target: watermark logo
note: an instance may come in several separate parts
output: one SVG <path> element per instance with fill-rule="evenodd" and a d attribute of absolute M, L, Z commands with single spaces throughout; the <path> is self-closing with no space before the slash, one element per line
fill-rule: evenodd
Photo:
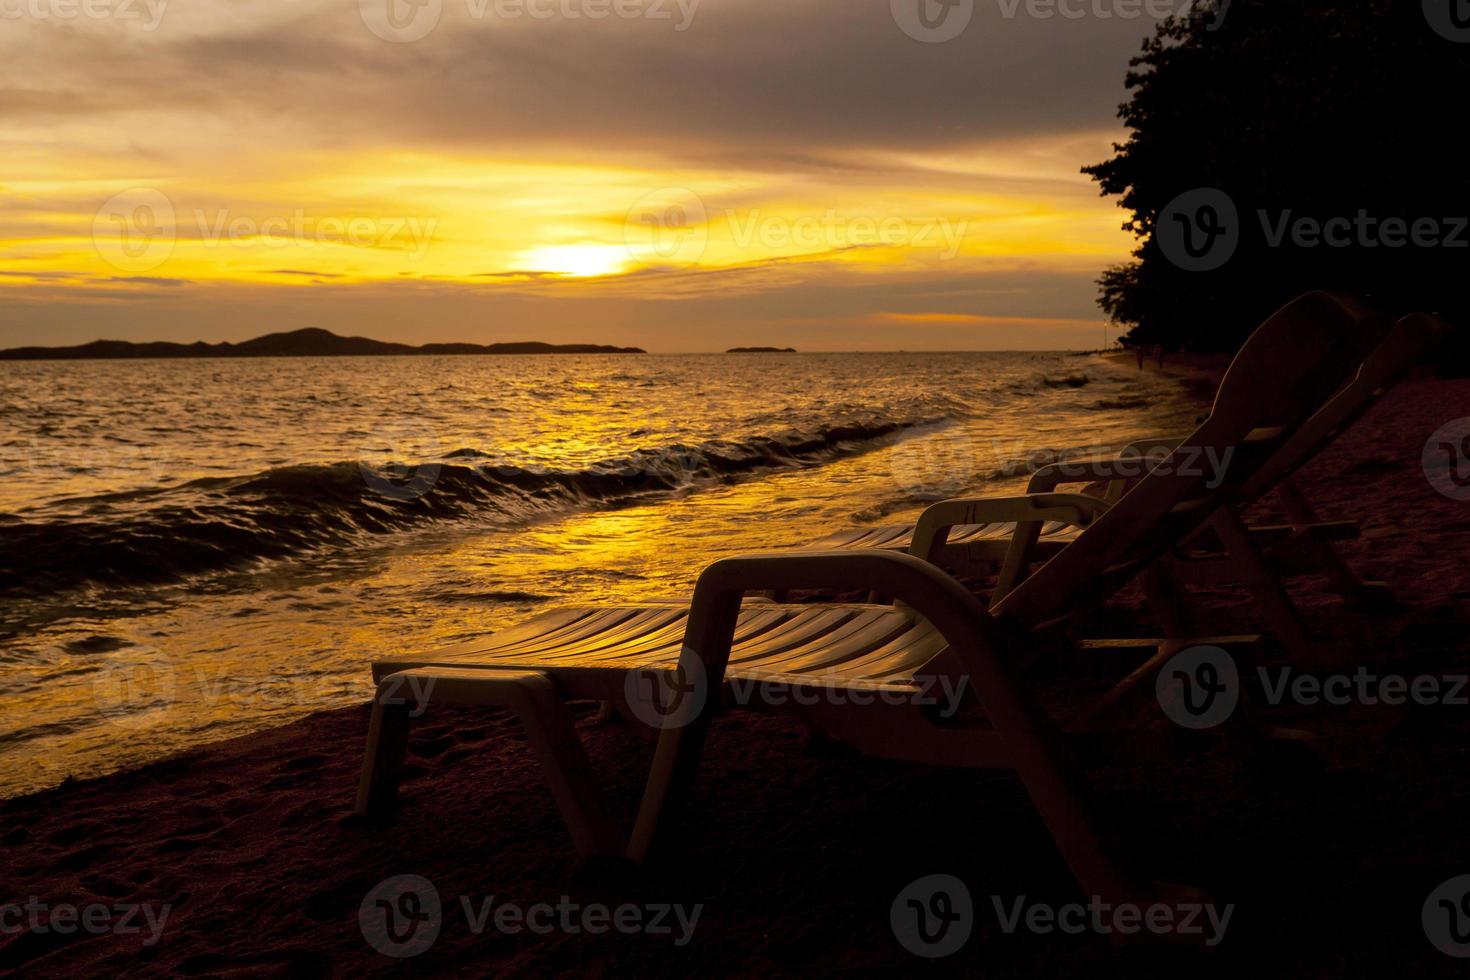
<path fill-rule="evenodd" d="M 442 465 L 437 460 L 443 450 L 435 432 L 420 420 L 404 418 L 385 422 L 364 440 L 358 461 L 361 474 L 370 490 L 382 497 L 401 502 L 417 500 L 434 489 L 441 475 Z"/>
<path fill-rule="evenodd" d="M 954 39 L 964 32 L 974 15 L 975 0 L 890 0 L 890 11 L 895 24 L 910 38 L 925 43 L 941 43 Z"/>
<path fill-rule="evenodd" d="M 129 645 L 118 651 L 116 660 L 102 667 L 93 679 L 93 694 L 101 717 L 109 724 L 128 730 L 142 730 L 156 725 L 175 707 L 178 691 L 178 670 L 173 658 L 163 651 L 149 645 Z"/>
<path fill-rule="evenodd" d="M 375 950 L 391 957 L 406 958 L 422 954 L 434 945 L 444 924 L 440 895 L 432 882 L 422 876 L 409 874 L 388 877 L 369 891 L 360 904 L 358 918 L 362 935 Z"/>
<path fill-rule="evenodd" d="M 959 878 L 945 874 L 934 874 L 919 878 L 905 886 L 895 898 L 890 908 L 890 923 L 895 937 L 904 948 L 917 956 L 933 959 L 951 955 L 963 947 L 971 935 L 974 925 L 974 906 L 968 887 Z"/>
<path fill-rule="evenodd" d="M 698 194 L 686 188 L 671 187 L 657 190 L 644 196 L 631 207 L 625 216 L 624 239 L 629 255 L 642 266 L 656 268 L 693 266 L 702 257 L 708 242 L 708 216 L 704 203 Z"/>
<path fill-rule="evenodd" d="M 624 686 L 625 701 L 631 713 L 639 720 L 653 728 L 662 729 L 683 727 L 698 718 L 709 696 L 708 674 L 702 660 L 694 650 L 684 646 L 677 664 L 659 664 L 647 665 L 630 671 L 625 675 Z"/>
<path fill-rule="evenodd" d="M 192 209 L 186 216 L 178 211 L 168 197 L 154 187 L 134 187 L 116 194 L 101 205 L 93 218 L 93 245 L 104 261 L 123 272 L 141 274 L 157 268 L 171 256 L 179 239 L 212 247 L 224 246 L 282 248 L 292 246 L 391 249 L 405 254 L 414 261 L 423 258 L 433 240 L 438 218 L 313 215 L 298 207 L 290 213 L 260 217 L 235 213 L 227 209 Z"/>
<path fill-rule="evenodd" d="M 1461 875 L 1443 882 L 1430 893 L 1423 906 L 1421 914 L 1423 928 L 1430 942 L 1439 950 L 1447 955 L 1458 958 L 1470 958 L 1470 875 Z"/>
<path fill-rule="evenodd" d="M 1241 231 L 1238 215 L 1234 202 L 1225 192 L 1215 188 L 1197 188 L 1176 196 L 1159 214 L 1154 229 L 1155 239 L 1162 253 L 1171 263 L 1187 271 L 1210 271 L 1223 266 L 1233 255 L 1239 243 Z"/>
<path fill-rule="evenodd" d="M 381 39 L 395 43 L 406 43 L 421 40 L 433 31 L 442 16 L 443 0 L 358 0 L 359 14 L 367 29 Z"/>
<path fill-rule="evenodd" d="M 367 893 L 359 908 L 359 926 L 370 947 L 385 955 L 400 959 L 416 956 L 433 947 L 446 925 L 454 924 L 478 938 L 491 930 L 498 935 L 605 934 L 612 932 L 671 938 L 674 947 L 684 947 L 691 941 L 704 905 L 686 906 L 676 903 L 624 904 L 613 907 L 599 903 L 581 903 L 564 894 L 555 902 L 538 902 L 528 905 L 499 900 L 497 895 L 460 895 L 450 908 L 458 907 L 464 921 L 448 916 L 435 886 L 422 876 L 409 874 L 388 877 Z"/>
<path fill-rule="evenodd" d="M 123 272 L 138 274 L 154 270 L 169 258 L 174 248 L 176 219 L 174 208 L 169 198 L 155 188 L 135 187 L 123 191 L 108 199 L 95 213 L 93 225 L 93 245 L 106 262 Z"/>
<path fill-rule="evenodd" d="M 1240 694 L 1240 680 L 1234 660 L 1227 651 L 1217 646 L 1203 645 L 1188 648 L 1176 654 L 1167 661 L 1156 679 L 1156 692 L 1159 704 L 1169 719 L 1184 728 L 1198 730 L 1215 727 L 1228 719 L 1236 708 Z"/>
<path fill-rule="evenodd" d="M 222 244 L 281 248 L 293 245 L 310 247 L 331 246 L 390 249 L 405 253 L 413 261 L 426 256 L 438 223 L 438 218 L 353 216 L 313 215 L 298 207 L 289 214 L 278 214 L 260 218 L 250 215 L 233 214 L 227 209 L 206 210 L 192 209 L 193 235 L 205 245 L 213 247 Z"/>
<path fill-rule="evenodd" d="M 1470 42 L 1470 0 L 1423 0 L 1422 5 L 1424 17 L 1431 28 L 1442 37 L 1452 42 L 1461 43 Z"/>
<path fill-rule="evenodd" d="M 1430 675 L 1381 674 L 1361 665 L 1351 673 L 1301 674 L 1290 665 L 1273 668 L 1256 666 L 1254 680 L 1265 702 L 1275 707 L 1287 703 L 1303 706 L 1400 706 L 1404 705 L 1470 707 L 1470 674 Z M 1157 679 L 1158 700 L 1169 718 L 1184 728 L 1201 729 L 1214 727 L 1229 719 L 1238 705 L 1242 685 L 1231 656 L 1219 647 L 1201 646 L 1183 651 L 1168 661 Z"/>
<path fill-rule="evenodd" d="M 977 452 L 968 428 L 961 424 L 953 424 L 933 432 L 902 438 L 886 450 L 889 473 L 894 483 L 908 495 L 928 499 L 938 499 L 954 495 L 971 482 Z"/>
<path fill-rule="evenodd" d="M 1425 216 L 1375 215 L 1360 207 L 1353 215 L 1302 215 L 1290 209 L 1269 210 L 1261 208 L 1254 211 L 1263 247 L 1274 249 L 1289 247 L 1300 249 L 1335 248 L 1379 249 L 1418 248 L 1470 249 L 1470 216 Z M 1185 271 L 1209 271 L 1224 265 L 1235 254 L 1246 228 L 1231 197 L 1215 188 L 1198 188 L 1179 195 L 1159 213 L 1153 235 L 1164 258 Z"/>
<path fill-rule="evenodd" d="M 1425 443 L 1421 458 L 1423 471 L 1431 486 L 1445 496 L 1458 501 L 1470 500 L 1470 416 L 1448 422 L 1433 433 Z"/>

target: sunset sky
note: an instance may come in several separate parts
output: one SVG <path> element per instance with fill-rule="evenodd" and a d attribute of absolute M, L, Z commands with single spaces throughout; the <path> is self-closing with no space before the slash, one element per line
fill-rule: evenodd
<path fill-rule="evenodd" d="M 904 0 L 389 0 L 0 0 L 0 345 L 78 343 L 100 338 L 230 341 L 305 325 L 405 342 L 537 340 L 634 344 L 658 351 L 709 350 L 740 344 L 779 344 L 814 350 L 1097 347 L 1104 333 L 1092 280 L 1131 248 L 1120 211 L 1077 168 L 1108 156 L 1127 63 L 1154 20 L 1030 15 L 1026 3 L 959 0 L 949 16 L 971 18 L 957 38 L 926 42 L 904 32 Z"/>

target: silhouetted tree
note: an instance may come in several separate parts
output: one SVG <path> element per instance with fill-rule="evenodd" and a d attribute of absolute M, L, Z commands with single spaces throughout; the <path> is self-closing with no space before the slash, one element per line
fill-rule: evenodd
<path fill-rule="evenodd" d="M 1132 134 L 1108 161 L 1083 169 L 1133 214 L 1124 227 L 1140 237 L 1133 262 L 1107 270 L 1099 281 L 1101 308 L 1131 328 L 1124 341 L 1200 350 L 1231 350 L 1263 316 L 1295 294 L 1318 286 L 1368 294 L 1398 311 L 1436 309 L 1465 323 L 1470 256 L 1470 189 L 1464 102 L 1470 91 L 1470 23 L 1459 41 L 1451 39 L 1465 0 L 1359 0 L 1353 4 L 1321 0 L 1235 0 L 1220 10 L 1201 8 L 1163 23 L 1132 62 L 1126 83 L 1132 94 L 1119 113 Z M 1198 251 L 1209 241 L 1212 226 L 1225 253 L 1235 235 L 1235 251 L 1217 268 L 1193 272 L 1174 261 L 1180 246 L 1156 235 L 1161 220 L 1195 236 L 1190 242 Z M 1293 239 L 1293 223 L 1304 218 L 1320 223 L 1335 218 L 1333 237 L 1343 241 L 1343 218 L 1351 222 L 1348 247 L 1306 246 Z M 1236 211 L 1231 231 L 1228 211 L 1189 193 L 1202 188 L 1222 190 Z M 1395 248 L 1382 242 L 1396 238 L 1390 217 L 1404 221 L 1408 240 Z M 1437 237 L 1457 240 L 1426 247 L 1426 219 L 1434 221 Z M 1420 221 L 1420 244 L 1411 240 L 1415 221 Z M 1437 29 L 1435 2 L 1446 6 Z"/>

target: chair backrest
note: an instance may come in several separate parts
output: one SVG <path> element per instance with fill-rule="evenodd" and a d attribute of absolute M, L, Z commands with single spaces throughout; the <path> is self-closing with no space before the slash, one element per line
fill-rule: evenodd
<path fill-rule="evenodd" d="M 1340 293 L 1314 292 L 1298 297 L 1272 315 L 1247 339 L 1223 376 L 1211 412 L 1201 425 L 1131 488 L 1122 498 L 993 608 L 994 615 L 1032 627 L 1069 616 L 1112 594 L 1154 559 L 1201 527 L 1219 507 L 1239 499 L 1240 490 L 1351 380 L 1364 359 L 1389 331 L 1389 318 Z"/>
<path fill-rule="evenodd" d="M 1309 461 L 1357 421 L 1412 368 L 1426 359 L 1452 328 L 1447 321 L 1434 314 L 1415 313 L 1401 318 L 1362 364 L 1351 382 L 1319 411 L 1251 478 L 1239 490 L 1239 498 L 1249 502 L 1262 496 Z"/>

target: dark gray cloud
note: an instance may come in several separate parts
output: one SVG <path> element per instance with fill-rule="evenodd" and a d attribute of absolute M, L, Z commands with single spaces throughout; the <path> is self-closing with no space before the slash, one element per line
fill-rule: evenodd
<path fill-rule="evenodd" d="M 841 153 L 855 149 L 921 151 L 1112 125 L 1127 60 L 1154 24 L 1149 19 L 1032 18 L 1021 8 L 1010 18 L 1000 0 L 978 0 L 966 32 L 946 43 L 922 44 L 899 30 L 885 1 L 702 0 L 685 32 L 666 20 L 470 20 L 466 0 L 446 0 L 435 32 L 415 43 L 386 43 L 367 31 L 354 3 L 335 0 L 267 21 L 261 5 L 242 5 L 212 21 L 206 4 L 146 35 L 41 29 L 14 56 L 0 116 L 44 117 L 202 111 L 243 126 L 242 135 L 309 144 L 463 147 L 513 154 L 558 146 L 580 147 L 587 155 L 644 155 L 713 164 L 817 169 L 859 166 Z"/>

